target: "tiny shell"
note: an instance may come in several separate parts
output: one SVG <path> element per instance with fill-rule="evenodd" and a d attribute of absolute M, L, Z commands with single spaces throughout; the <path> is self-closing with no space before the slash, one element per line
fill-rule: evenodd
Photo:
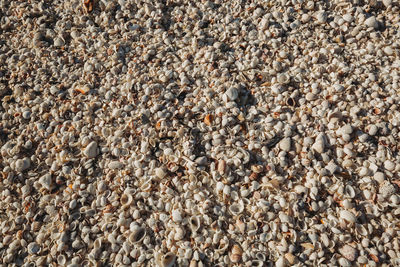
<path fill-rule="evenodd" d="M 209 126 L 211 125 L 213 120 L 213 116 L 211 114 L 207 114 L 204 119 L 204 123 Z"/>
<path fill-rule="evenodd" d="M 230 257 L 231 262 L 236 263 L 237 263 L 241 260 L 243 251 L 242 250 L 239 245 L 235 244 L 235 246 L 234 244 L 231 250 Z"/>
<path fill-rule="evenodd" d="M 137 227 L 131 234 L 129 237 L 129 241 L 132 243 L 138 243 L 142 241 L 146 235 L 146 231 L 144 227 Z"/>
<path fill-rule="evenodd" d="M 174 253 L 170 252 L 169 252 L 162 256 L 161 255 L 161 260 L 159 262 L 159 266 L 162 267 L 172 267 L 174 264 L 176 259 L 176 255 Z"/>
<path fill-rule="evenodd" d="M 221 159 L 223 160 L 219 160 L 218 163 L 218 172 L 220 175 L 224 175 L 225 173 L 226 168 L 226 164 L 225 160 Z"/>

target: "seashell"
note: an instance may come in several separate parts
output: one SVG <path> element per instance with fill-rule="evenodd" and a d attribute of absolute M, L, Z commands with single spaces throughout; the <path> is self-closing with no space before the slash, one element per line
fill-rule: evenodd
<path fill-rule="evenodd" d="M 39 179 L 40 184 L 45 188 L 48 190 L 51 190 L 53 183 L 52 184 L 52 179 L 51 174 L 48 173 L 44 175 Z"/>
<path fill-rule="evenodd" d="M 177 223 L 181 222 L 183 218 L 182 219 L 182 215 L 180 211 L 176 209 L 172 211 L 172 220 Z"/>
<path fill-rule="evenodd" d="M 211 126 L 213 120 L 213 116 L 211 114 L 207 114 L 204 119 L 204 123 L 209 126 Z"/>
<path fill-rule="evenodd" d="M 172 267 L 174 264 L 176 259 L 176 255 L 174 253 L 170 252 L 167 253 L 163 255 L 161 255 L 159 254 L 157 258 L 158 258 L 157 262 L 159 267 Z"/>
<path fill-rule="evenodd" d="M 244 209 L 244 206 L 243 201 L 239 201 L 239 203 L 232 203 L 234 204 L 230 205 L 229 210 L 234 216 L 236 216 L 242 213 Z"/>
<path fill-rule="evenodd" d="M 349 245 L 345 245 L 339 249 L 339 251 L 343 256 L 343 257 L 352 262 L 353 261 L 356 259 L 357 255 L 357 250 Z"/>
<path fill-rule="evenodd" d="M 94 0 L 82 0 L 82 4 L 83 8 L 84 9 L 86 13 L 90 13 L 93 9 L 94 5 Z"/>
<path fill-rule="evenodd" d="M 29 254 L 36 254 L 40 253 L 41 249 L 41 247 L 35 242 L 31 242 L 33 243 L 29 243 L 27 249 Z"/>
<path fill-rule="evenodd" d="M 277 78 L 278 83 L 282 84 L 286 84 L 289 83 L 290 79 L 290 76 L 289 75 L 285 73 L 282 73 L 278 75 Z"/>
<path fill-rule="evenodd" d="M 229 245 L 229 241 L 225 239 L 221 239 L 218 245 L 215 250 L 220 254 L 222 254 L 228 249 Z"/>
<path fill-rule="evenodd" d="M 369 27 L 376 29 L 380 28 L 379 27 L 379 23 L 376 18 L 375 16 L 372 16 L 370 17 L 364 21 L 364 24 Z"/>
<path fill-rule="evenodd" d="M 235 244 L 234 244 L 231 250 L 229 257 L 232 263 L 237 263 L 241 261 L 243 251 L 239 245 Z"/>
<path fill-rule="evenodd" d="M 286 260 L 287 260 L 287 261 L 291 266 L 295 264 L 297 260 L 296 256 L 289 252 L 290 253 L 287 253 L 284 255 Z"/>
<path fill-rule="evenodd" d="M 193 232 L 197 232 L 199 230 L 200 226 L 200 220 L 199 216 L 191 216 L 189 219 L 189 224 L 192 231 Z"/>
<path fill-rule="evenodd" d="M 286 267 L 287 265 L 287 263 L 285 257 L 282 256 L 276 261 L 275 266 L 278 267 Z"/>
<path fill-rule="evenodd" d="M 156 168 L 155 170 L 155 174 L 158 178 L 163 179 L 166 175 L 166 174 L 163 168 Z"/>
<path fill-rule="evenodd" d="M 62 266 L 65 266 L 67 260 L 65 255 L 58 255 L 57 258 L 57 263 Z"/>
<path fill-rule="evenodd" d="M 230 87 L 226 92 L 226 94 L 225 92 L 226 96 L 230 99 L 229 100 L 233 101 L 237 99 L 239 95 L 238 89 L 234 87 Z"/>
<path fill-rule="evenodd" d="M 291 148 L 291 139 L 289 138 L 284 138 L 280 141 L 279 146 L 282 151 L 289 152 Z"/>
<path fill-rule="evenodd" d="M 128 206 L 132 203 L 133 199 L 132 195 L 130 194 L 126 194 L 124 193 L 121 195 L 120 202 L 123 208 L 130 207 Z"/>
<path fill-rule="evenodd" d="M 146 231 L 144 227 L 136 227 L 138 228 L 134 229 L 129 237 L 129 240 L 132 244 L 141 242 L 144 239 L 146 235 Z"/>
<path fill-rule="evenodd" d="M 343 116 L 341 112 L 339 111 L 333 111 L 335 112 L 330 112 L 327 117 L 329 122 L 333 122 L 342 120 Z"/>
<path fill-rule="evenodd" d="M 356 227 L 355 227 L 358 234 L 363 235 L 361 236 L 366 236 L 368 235 L 368 231 L 367 230 L 363 225 L 357 224 L 356 223 Z"/>
<path fill-rule="evenodd" d="M 344 193 L 346 197 L 350 198 L 354 198 L 355 196 L 355 191 L 353 187 L 349 185 L 346 185 L 345 188 Z"/>
<path fill-rule="evenodd" d="M 346 221 L 354 223 L 356 221 L 356 217 L 352 212 L 345 210 L 341 210 L 340 213 L 340 218 L 346 220 Z"/>
<path fill-rule="evenodd" d="M 219 160 L 218 163 L 218 171 L 220 175 L 224 175 L 226 170 L 226 161 L 222 159 L 223 160 Z"/>

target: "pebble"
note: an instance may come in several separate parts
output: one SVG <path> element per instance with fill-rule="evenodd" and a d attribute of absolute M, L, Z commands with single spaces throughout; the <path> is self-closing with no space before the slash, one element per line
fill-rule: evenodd
<path fill-rule="evenodd" d="M 348 260 L 352 262 L 356 260 L 357 256 L 357 250 L 354 248 L 348 245 L 345 245 L 339 249 L 340 253 Z"/>
<path fill-rule="evenodd" d="M 59 37 L 55 38 L 54 42 L 54 46 L 57 47 L 61 47 L 65 45 L 65 42 L 63 38 Z"/>
<path fill-rule="evenodd" d="M 120 169 L 125 165 L 121 162 L 117 161 L 111 161 L 108 165 L 109 168 L 112 169 Z"/>
<path fill-rule="evenodd" d="M 226 92 L 227 97 L 232 101 L 236 100 L 237 99 L 239 94 L 238 95 L 238 90 L 234 87 L 230 87 Z"/>
<path fill-rule="evenodd" d="M 291 139 L 289 138 L 283 138 L 280 142 L 279 146 L 282 151 L 289 152 L 291 148 Z"/>
<path fill-rule="evenodd" d="M 39 181 L 44 188 L 48 190 L 51 190 L 52 184 L 52 179 L 51 174 L 46 174 L 42 176 L 39 180 Z"/>
<path fill-rule="evenodd" d="M 84 150 L 83 153 L 86 157 L 91 158 L 95 158 L 98 154 L 98 146 L 96 141 L 93 141 L 87 145 Z"/>
<path fill-rule="evenodd" d="M 364 24 L 369 27 L 376 29 L 380 28 L 379 27 L 379 23 L 375 16 L 372 16 L 370 17 L 364 21 Z"/>

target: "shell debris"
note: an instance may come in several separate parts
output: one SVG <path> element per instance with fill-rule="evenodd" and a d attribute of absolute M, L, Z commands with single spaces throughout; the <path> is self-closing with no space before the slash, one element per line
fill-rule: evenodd
<path fill-rule="evenodd" d="M 210 1 L 112 0 L 36 1 L 3 1 L 0 8 L 0 266 L 95 266 L 101 264 L 113 266 L 261 266 L 274 264 L 278 266 L 400 266 L 400 177 L 400 15 L 399 1 L 387 0 L 352 1 L 294 0 L 216 0 Z"/>

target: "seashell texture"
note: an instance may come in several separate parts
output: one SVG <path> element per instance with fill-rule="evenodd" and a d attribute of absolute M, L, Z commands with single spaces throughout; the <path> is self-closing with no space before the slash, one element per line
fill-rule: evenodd
<path fill-rule="evenodd" d="M 400 152 L 400 3 L 392 0 L 255 0 L 251 1 L 233 0 L 192 1 L 136 0 L 12 1 L 0 0 L 0 266 L 262 266 L 400 266 Z"/>

